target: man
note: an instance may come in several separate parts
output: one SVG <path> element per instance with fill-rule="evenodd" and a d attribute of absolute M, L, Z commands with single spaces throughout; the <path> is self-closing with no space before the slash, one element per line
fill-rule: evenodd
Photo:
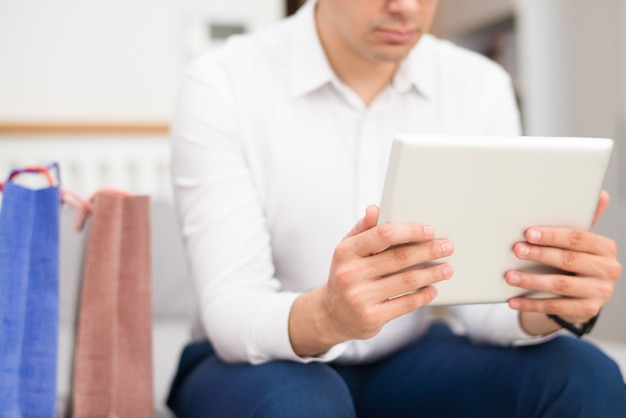
<path fill-rule="evenodd" d="M 433 283 L 454 278 L 449 264 L 402 272 L 406 268 L 452 254 L 454 242 L 434 238 L 437 225 L 377 223 L 379 198 L 391 141 L 398 131 L 480 134 L 519 134 L 519 119 L 508 75 L 488 60 L 427 35 L 437 0 L 318 0 L 307 3 L 297 15 L 264 32 L 234 39 L 227 46 L 199 57 L 189 68 L 173 124 L 173 174 L 180 219 L 200 303 L 201 338 L 184 351 L 168 404 L 179 417 L 222 416 L 288 417 L 517 416 L 617 416 L 626 414 L 626 388 L 617 366 L 589 343 L 560 335 L 562 327 L 545 314 L 555 314 L 569 325 L 581 327 L 593 320 L 609 297 L 621 271 L 613 241 L 590 232 L 558 228 L 530 228 L 514 249 L 516 256 L 561 268 L 572 275 L 535 275 L 512 271 L 505 276 L 509 285 L 564 295 L 542 301 L 515 297 L 506 304 L 452 307 L 464 335 L 457 335 L 440 326 L 429 328 L 432 318 L 428 304 L 437 296 Z M 608 205 L 608 195 L 602 193 L 597 215 Z"/>

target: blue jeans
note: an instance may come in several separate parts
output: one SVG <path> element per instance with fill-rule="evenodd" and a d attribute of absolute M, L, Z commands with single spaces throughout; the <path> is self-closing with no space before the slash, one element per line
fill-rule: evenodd
<path fill-rule="evenodd" d="M 513 348 L 472 345 L 466 338 L 452 334 L 446 326 L 435 324 L 425 337 L 382 361 L 366 365 L 348 366 L 318 363 L 302 364 L 280 361 L 254 366 L 246 364 L 226 364 L 219 360 L 208 343 L 194 343 L 186 347 L 182 355 L 179 370 L 172 386 L 168 404 L 178 418 L 213 417 L 265 417 L 269 418 L 292 417 L 383 417 L 387 418 L 416 417 L 557 417 L 583 417 L 626 418 L 626 387 L 617 365 L 594 346 L 582 340 L 568 337 L 560 337 L 541 345 Z"/>

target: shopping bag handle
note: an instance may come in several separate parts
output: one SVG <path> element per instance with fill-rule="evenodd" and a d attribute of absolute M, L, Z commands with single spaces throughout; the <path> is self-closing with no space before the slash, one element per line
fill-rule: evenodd
<path fill-rule="evenodd" d="M 43 174 L 48 182 L 48 185 L 52 188 L 55 184 L 55 182 L 50 171 L 55 170 L 57 174 L 57 179 L 59 176 L 58 163 L 55 162 L 46 167 L 42 166 L 27 166 L 19 169 L 15 169 L 11 171 L 6 182 L 12 181 L 16 177 L 21 174 L 26 173 L 34 173 Z M 0 182 L 0 193 L 3 189 L 5 182 Z"/>
<path fill-rule="evenodd" d="M 84 199 L 78 194 L 66 188 L 60 187 L 60 194 L 61 202 L 71 207 L 76 210 L 76 215 L 74 223 L 77 230 L 82 230 L 86 219 L 89 214 L 93 212 L 93 202 L 96 196 L 100 193 L 116 196 L 121 196 L 128 197 L 134 195 L 126 190 L 111 188 L 101 188 L 88 199 Z M 50 187 L 54 186 L 55 182 L 51 172 L 53 169 L 56 173 L 57 183 L 61 183 L 58 163 L 54 162 L 48 166 L 27 166 L 19 169 L 15 169 L 11 171 L 6 182 L 0 182 L 0 194 L 2 191 L 5 183 L 11 181 L 20 174 L 27 173 L 34 173 L 44 175 Z"/>
<path fill-rule="evenodd" d="M 54 162 L 48 166 L 27 166 L 19 169 L 15 169 L 11 171 L 6 182 L 12 181 L 19 175 L 25 173 L 34 173 L 44 175 L 50 187 L 53 187 L 55 183 L 51 171 L 55 170 L 59 185 L 60 183 L 60 175 L 58 163 Z M 77 210 L 80 215 L 85 210 L 90 210 L 89 202 L 85 200 L 76 193 L 68 189 L 60 187 L 60 201 Z M 75 222 L 77 230 L 82 223 L 79 224 L 78 217 Z M 0 192 L 2 192 L 5 183 L 0 182 Z"/>
<path fill-rule="evenodd" d="M 113 196 L 119 196 L 126 197 L 133 196 L 133 194 L 125 190 L 112 188 L 101 188 L 88 199 L 87 200 L 83 199 L 77 194 L 69 190 L 62 189 L 63 201 L 76 210 L 76 215 L 74 225 L 77 230 L 81 231 L 87 218 L 93 211 L 93 202 L 98 194 L 107 194 Z"/>

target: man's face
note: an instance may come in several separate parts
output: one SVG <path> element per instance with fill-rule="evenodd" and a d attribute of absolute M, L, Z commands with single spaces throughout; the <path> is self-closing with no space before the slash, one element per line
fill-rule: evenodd
<path fill-rule="evenodd" d="M 335 42 L 343 43 L 348 49 L 364 58 L 376 62 L 397 62 L 404 59 L 423 34 L 429 30 L 434 14 L 438 0 L 318 0 L 317 21 L 331 31 Z"/>

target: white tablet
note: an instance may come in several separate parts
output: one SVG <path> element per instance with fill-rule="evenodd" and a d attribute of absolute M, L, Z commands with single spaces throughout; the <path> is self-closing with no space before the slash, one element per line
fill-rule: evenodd
<path fill-rule="evenodd" d="M 380 208 L 379 222 L 420 222 L 434 226 L 436 237 L 449 239 L 455 247 L 454 255 L 443 259 L 454 267 L 453 279 L 435 285 L 439 292 L 432 305 L 504 302 L 510 298 L 525 293 L 520 289 L 509 286 L 504 279 L 505 272 L 512 269 L 524 271 L 549 272 L 550 268 L 515 258 L 512 249 L 514 243 L 524 240 L 524 231 L 531 226 L 561 226 L 590 229 L 609 162 L 613 141 L 609 139 L 587 138 L 511 137 L 448 135 L 421 135 L 401 134 L 394 138 Z"/>

